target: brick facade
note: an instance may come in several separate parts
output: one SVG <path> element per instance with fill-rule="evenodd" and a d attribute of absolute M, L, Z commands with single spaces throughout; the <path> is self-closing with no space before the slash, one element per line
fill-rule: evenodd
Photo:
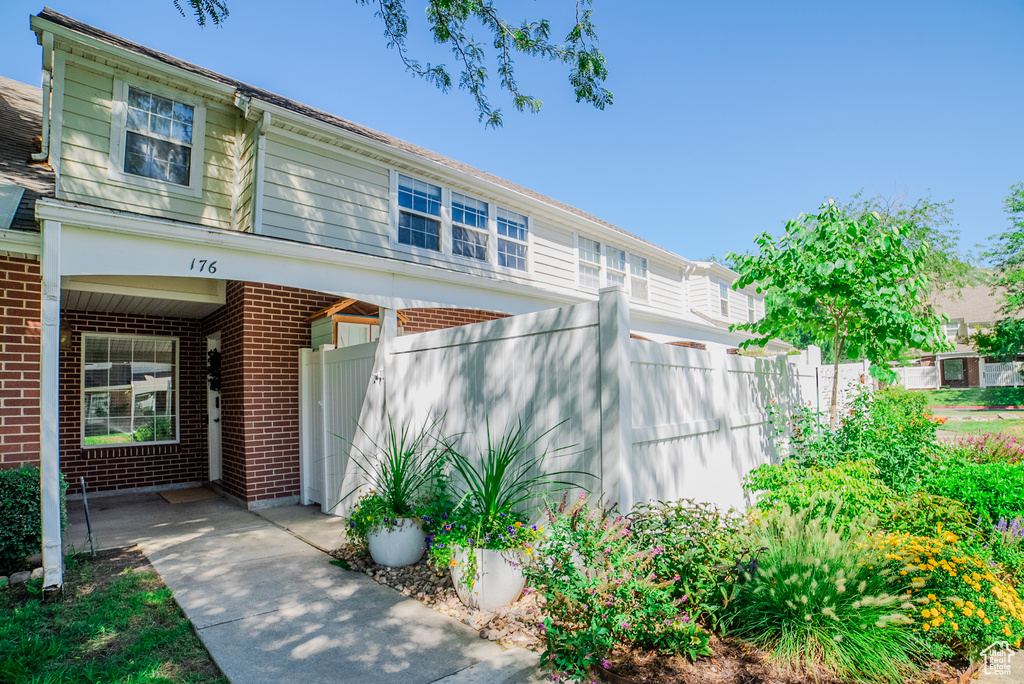
<path fill-rule="evenodd" d="M 69 481 L 69 493 L 80 492 L 80 477 L 85 477 L 88 491 L 106 491 L 204 481 L 207 477 L 205 354 L 205 342 L 198 320 L 62 311 L 62 324 L 71 330 L 71 344 L 60 351 L 60 447 L 61 469 Z M 82 448 L 82 336 L 86 332 L 178 337 L 178 375 L 180 423 L 179 443 L 159 445 L 130 445 Z"/>
<path fill-rule="evenodd" d="M 0 308 L 2 308 L 0 346 L 0 468 L 15 467 L 24 463 L 38 463 L 40 430 L 39 389 L 41 279 L 39 261 L 2 255 L 0 259 Z"/>
<path fill-rule="evenodd" d="M 499 319 L 507 317 L 509 314 L 477 310 L 434 308 L 422 308 L 418 309 L 406 309 L 401 312 L 409 318 L 403 329 L 407 333 L 418 333 Z"/>

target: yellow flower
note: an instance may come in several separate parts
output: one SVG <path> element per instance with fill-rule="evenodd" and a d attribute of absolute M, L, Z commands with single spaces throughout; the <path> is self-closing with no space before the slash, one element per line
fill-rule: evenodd
<path fill-rule="evenodd" d="M 930 630 L 930 625 L 926 623 L 922 626 L 923 631 L 927 632 L 928 631 Z"/>
<path fill-rule="evenodd" d="M 921 611 L 921 616 L 925 618 L 929 618 L 932 614 L 930 610 L 926 609 L 925 609 Z"/>

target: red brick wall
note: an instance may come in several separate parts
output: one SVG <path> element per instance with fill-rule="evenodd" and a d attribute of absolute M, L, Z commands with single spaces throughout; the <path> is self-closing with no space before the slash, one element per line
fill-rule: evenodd
<path fill-rule="evenodd" d="M 205 334 L 221 331 L 222 374 L 222 434 L 225 490 L 248 502 L 253 502 L 299 495 L 299 473 L 298 349 L 310 347 L 311 339 L 310 314 L 339 300 L 338 296 L 291 288 L 247 282 L 228 284 L 226 307 L 202 322 Z"/>
<path fill-rule="evenodd" d="M 404 327 L 405 333 L 416 333 L 449 328 L 469 324 L 505 318 L 509 314 L 477 310 L 433 308 L 421 308 L 419 309 L 406 309 L 401 312 L 409 318 Z"/>
<path fill-rule="evenodd" d="M 40 418 L 39 405 L 39 364 L 41 288 L 40 264 L 34 260 L 2 256 L 0 260 L 0 308 L 2 312 L 0 319 L 0 434 L 0 468 L 15 467 L 24 463 L 37 463 L 39 456 Z"/>
<path fill-rule="evenodd" d="M 61 469 L 68 480 L 71 494 L 80 491 L 79 478 L 84 475 L 89 491 L 104 491 L 202 481 L 207 478 L 205 341 L 198 320 L 63 311 L 62 324 L 69 326 L 72 332 L 70 348 L 60 350 L 60 433 Z M 96 447 L 82 448 L 81 385 L 82 332 L 163 336 L 177 336 L 179 343 L 179 381 L 180 439 L 178 444 Z"/>

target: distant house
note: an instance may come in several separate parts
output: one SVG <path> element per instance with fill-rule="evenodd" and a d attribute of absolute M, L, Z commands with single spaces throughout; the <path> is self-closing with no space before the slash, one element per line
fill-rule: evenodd
<path fill-rule="evenodd" d="M 932 303 L 937 313 L 946 315 L 950 321 L 945 325 L 946 338 L 955 345 L 952 351 L 920 357 L 919 362 L 922 367 L 935 367 L 939 370 L 933 381 L 940 386 L 954 388 L 968 388 L 1019 384 L 1019 378 L 1010 365 L 980 356 L 974 347 L 973 338 L 978 332 L 992 328 L 997 321 L 1005 316 L 999 312 L 1000 294 L 998 290 L 986 285 L 964 287 L 960 292 L 945 291 L 938 294 Z"/>

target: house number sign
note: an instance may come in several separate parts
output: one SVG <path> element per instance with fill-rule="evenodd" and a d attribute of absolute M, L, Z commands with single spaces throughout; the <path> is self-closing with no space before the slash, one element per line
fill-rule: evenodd
<path fill-rule="evenodd" d="M 213 260 L 193 258 L 189 271 L 197 271 L 201 273 L 215 274 L 217 270 L 216 266 L 217 260 Z"/>

